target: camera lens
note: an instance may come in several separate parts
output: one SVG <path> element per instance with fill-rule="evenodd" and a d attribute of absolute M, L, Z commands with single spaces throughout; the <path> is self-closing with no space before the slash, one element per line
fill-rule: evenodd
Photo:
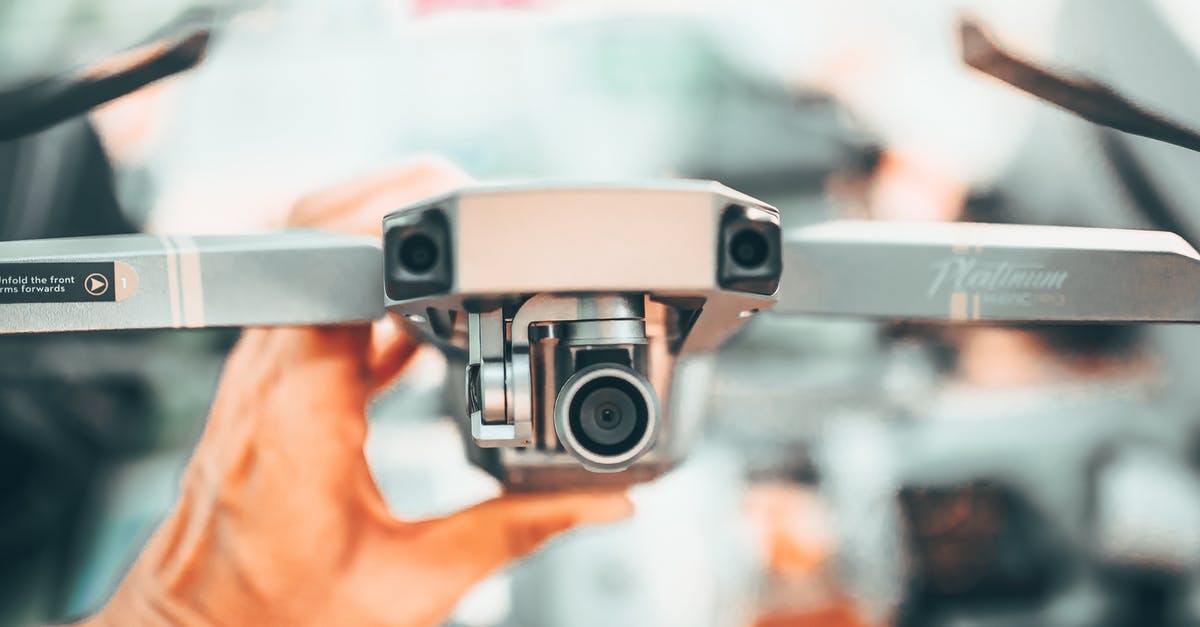
<path fill-rule="evenodd" d="M 645 434 L 649 423 L 649 411 L 643 394 L 626 379 L 613 376 L 600 376 L 584 384 L 573 397 L 569 410 L 569 424 L 580 446 L 589 451 L 599 455 L 612 456 L 624 454 L 639 443 Z"/>
<path fill-rule="evenodd" d="M 593 384 L 592 390 L 581 390 L 579 411 L 573 422 L 578 422 L 580 434 L 587 440 L 602 447 L 617 445 L 631 437 L 638 428 L 639 414 L 645 414 L 644 406 L 639 413 L 638 401 L 626 390 L 621 388 L 621 384 L 629 385 L 622 380 L 607 381 L 599 378 Z"/>
<path fill-rule="evenodd" d="M 769 244 L 765 236 L 757 230 L 743 229 L 733 235 L 730 241 L 730 254 L 735 263 L 746 268 L 756 268 L 762 265 L 767 261 L 769 254 Z"/>
<path fill-rule="evenodd" d="M 555 428 L 564 447 L 594 471 L 611 471 L 624 469 L 653 446 L 658 422 L 657 397 L 652 385 L 639 372 L 624 366 L 609 364 L 597 364 L 578 371 L 560 389 L 555 405 Z"/>
<path fill-rule="evenodd" d="M 418 232 L 407 236 L 400 244 L 399 251 L 400 263 L 412 273 L 424 273 L 430 270 L 437 262 L 439 251 L 437 243 L 426 234 Z"/>

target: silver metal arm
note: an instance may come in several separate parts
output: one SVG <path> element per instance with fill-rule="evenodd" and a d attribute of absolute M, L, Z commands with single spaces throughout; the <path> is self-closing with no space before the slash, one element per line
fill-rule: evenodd
<path fill-rule="evenodd" d="M 312 324 L 374 320 L 383 315 L 382 256 L 378 240 L 316 231 L 290 231 L 258 235 L 182 237 L 178 236 L 132 235 L 0 242 L 0 333 L 125 329 Z"/>
<path fill-rule="evenodd" d="M 846 222 L 821 223 L 784 234 L 784 270 L 776 312 L 952 321 L 1200 321 L 1200 255 L 1178 235 L 1164 232 L 1084 228 L 955 223 Z"/>

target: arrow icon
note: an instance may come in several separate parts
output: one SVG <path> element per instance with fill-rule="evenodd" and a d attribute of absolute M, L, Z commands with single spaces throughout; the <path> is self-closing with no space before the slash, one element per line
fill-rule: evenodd
<path fill-rule="evenodd" d="M 97 273 L 92 273 L 85 278 L 84 283 L 85 290 L 90 294 L 94 296 L 101 296 L 107 292 L 109 285 L 109 281 L 104 275 Z"/>

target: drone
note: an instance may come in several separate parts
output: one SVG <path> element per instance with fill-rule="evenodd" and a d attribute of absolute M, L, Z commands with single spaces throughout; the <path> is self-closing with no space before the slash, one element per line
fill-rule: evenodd
<path fill-rule="evenodd" d="M 129 235 L 0 242 L 0 334 L 132 329 L 344 324 L 373 321 L 391 312 L 418 336 L 437 346 L 462 373 L 460 422 L 472 460 L 514 490 L 630 484 L 655 477 L 679 461 L 687 450 L 680 417 L 690 410 L 677 385 L 696 358 L 711 353 L 759 312 L 946 322 L 1200 322 L 1200 253 L 1172 232 L 997 224 L 837 221 L 785 230 L 775 208 L 714 182 L 675 180 L 625 184 L 539 182 L 465 188 L 398 209 L 384 218 L 382 239 L 313 231 L 234 236 Z M 1155 115 L 1091 79 L 1046 70 L 1001 48 L 979 23 L 966 18 L 960 25 L 964 61 L 972 67 L 1100 125 L 1200 151 L 1200 133 Z M 0 95 L 0 138 L 25 135 L 200 62 L 208 37 L 203 31 L 153 49 L 116 71 L 47 79 L 19 94 Z"/>

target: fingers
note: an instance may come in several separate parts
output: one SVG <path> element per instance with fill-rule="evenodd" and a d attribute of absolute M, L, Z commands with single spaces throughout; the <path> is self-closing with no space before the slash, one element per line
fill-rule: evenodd
<path fill-rule="evenodd" d="M 326 406 L 336 406 L 348 409 L 364 406 L 370 391 L 371 372 L 369 362 L 372 331 L 369 325 L 340 325 L 336 326 L 282 328 L 270 330 L 270 344 L 266 350 L 274 356 L 273 363 L 263 370 L 275 374 L 274 383 L 279 391 L 274 399 L 285 405 L 293 399 L 305 399 Z"/>
<path fill-rule="evenodd" d="M 370 329 L 367 325 L 260 329 L 247 331 L 227 361 L 208 424 L 192 462 L 213 481 L 228 481 L 263 469 L 265 464 L 300 467 L 305 475 L 326 472 L 317 466 L 329 466 L 328 472 L 334 475 L 358 464 L 366 429 L 365 408 L 372 389 L 369 363 Z"/>
<path fill-rule="evenodd" d="M 312 194 L 298 202 L 293 209 L 288 221 L 290 225 L 316 227 L 351 233 L 381 235 L 382 216 L 404 205 L 424 198 L 449 191 L 470 181 L 470 176 L 446 160 L 438 157 L 426 156 L 387 170 Z M 390 319 L 375 324 L 368 366 L 372 374 L 370 390 L 376 391 L 394 379 L 409 362 L 416 349 L 416 342 Z"/>
<path fill-rule="evenodd" d="M 337 399 L 345 411 L 365 403 L 368 396 L 396 377 L 414 353 L 415 343 L 390 321 L 378 324 L 372 334 L 364 328 L 332 327 L 321 329 L 248 329 L 228 360 L 202 444 L 211 440 L 226 441 L 236 429 L 226 428 L 226 422 L 246 422 L 237 416 L 251 415 L 271 397 L 278 397 L 282 404 L 295 406 L 309 400 L 325 407 Z M 443 159 L 426 157 L 399 167 L 316 193 L 296 204 L 289 223 L 361 233 L 379 233 L 381 216 L 401 205 L 455 187 L 470 179 L 465 173 Z M 334 379 L 322 385 L 315 379 L 328 375 Z M 263 413 L 272 414 L 272 407 L 261 407 Z"/>
<path fill-rule="evenodd" d="M 259 420 L 254 439 L 261 459 L 279 461 L 282 472 L 293 473 L 293 479 L 310 479 L 316 488 L 327 481 L 333 486 L 353 475 L 357 481 L 369 477 L 362 449 L 366 438 L 366 405 L 373 391 L 369 357 L 371 332 L 367 325 L 278 329 L 273 334 L 277 359 L 273 368 L 278 374 L 266 393 L 257 400 L 258 406 L 250 414 Z"/>
<path fill-rule="evenodd" d="M 469 182 L 470 176 L 446 160 L 434 157 L 423 157 L 412 162 L 310 195 L 297 203 L 289 217 L 288 224 L 295 226 L 317 227 L 344 232 L 368 235 L 381 235 L 382 216 L 407 204 L 454 189 Z"/>
<path fill-rule="evenodd" d="M 225 423 L 235 422 L 244 423 L 249 415 L 277 415 L 281 418 L 297 405 L 315 403 L 327 408 L 334 407 L 357 414 L 376 391 L 396 378 L 408 364 L 419 344 L 390 318 L 376 322 L 371 328 L 364 325 L 250 329 L 244 333 L 227 360 L 204 439 L 224 439 Z"/>
<path fill-rule="evenodd" d="M 251 480 L 262 490 L 302 484 L 317 492 L 337 491 L 347 502 L 355 500 L 378 517 L 387 518 L 387 510 L 372 477 L 363 450 L 367 432 L 366 407 L 371 397 L 401 372 L 416 351 L 416 342 L 387 318 L 370 327 L 366 325 L 259 329 L 246 330 L 227 362 L 210 418 L 185 477 L 185 484 L 194 489 L 228 492 L 229 488 Z"/>

